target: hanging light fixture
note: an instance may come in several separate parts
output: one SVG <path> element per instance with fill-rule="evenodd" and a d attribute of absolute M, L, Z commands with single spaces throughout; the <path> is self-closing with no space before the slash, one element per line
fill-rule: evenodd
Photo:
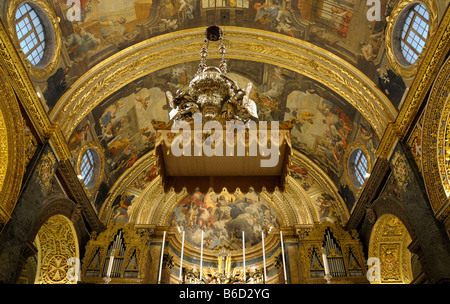
<path fill-rule="evenodd" d="M 203 46 L 200 50 L 200 62 L 196 73 L 190 82 L 187 90 L 177 90 L 174 95 L 170 91 L 166 92 L 167 101 L 171 109 L 168 123 L 152 122 L 156 132 L 155 153 L 159 159 L 161 178 L 166 192 L 172 188 L 178 192 L 184 188 L 189 192 L 197 190 L 205 192 L 212 188 L 234 191 L 237 187 L 245 191 L 251 188 L 259 192 L 264 188 L 268 191 L 283 190 L 287 174 L 287 166 L 291 152 L 290 131 L 293 126 L 293 122 L 259 122 L 257 104 L 251 99 L 252 83 L 247 84 L 245 89 L 240 88 L 238 84 L 227 75 L 228 69 L 223 31 L 218 25 L 212 25 L 206 28 Z M 210 44 L 217 43 L 221 60 L 218 66 L 208 66 L 207 61 Z M 275 161 L 269 166 L 262 165 L 268 158 Z M 243 142 L 245 153 L 238 149 L 239 141 Z M 207 154 L 205 147 L 215 153 Z M 230 142 L 234 146 L 228 154 Z M 235 129 L 228 133 L 230 124 Z M 182 134 L 176 134 L 181 128 L 183 129 Z M 209 128 L 202 129 L 209 123 Z M 182 143 L 183 150 L 178 149 Z M 174 145 L 178 152 L 174 153 Z"/>
<path fill-rule="evenodd" d="M 236 82 L 226 76 L 227 72 L 227 63 L 225 58 L 226 48 L 223 39 L 223 32 L 221 28 L 213 24 L 206 29 L 205 34 L 204 44 L 200 52 L 201 60 L 196 75 L 191 81 L 187 92 L 180 90 L 177 91 L 174 98 L 171 92 L 166 92 L 169 105 L 172 109 L 169 114 L 171 121 L 181 121 L 192 122 L 195 114 L 200 113 L 204 122 L 215 120 L 224 123 L 227 121 L 241 121 L 246 122 L 250 120 L 258 121 L 257 107 L 255 102 L 250 99 L 250 95 L 252 87 L 251 83 L 247 86 L 246 90 L 241 89 Z M 206 65 L 208 50 L 210 41 L 219 41 L 219 45 L 218 49 L 221 56 L 221 60 L 218 67 Z"/>

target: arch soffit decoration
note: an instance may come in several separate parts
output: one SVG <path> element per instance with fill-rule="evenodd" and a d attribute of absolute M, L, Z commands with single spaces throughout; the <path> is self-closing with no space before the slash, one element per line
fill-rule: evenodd
<path fill-rule="evenodd" d="M 411 238 L 407 229 L 403 222 L 397 217 L 391 214 L 385 214 L 378 218 L 371 233 L 370 237 L 368 253 L 369 257 L 376 257 L 380 259 L 381 265 L 381 281 L 376 281 L 373 283 L 408 283 L 412 280 L 412 276 L 410 252 L 407 248 L 411 241 Z"/>
<path fill-rule="evenodd" d="M 67 277 L 67 272 L 68 268 L 57 266 L 67 264 L 68 259 L 74 257 L 80 259 L 80 253 L 76 230 L 71 220 L 64 215 L 56 214 L 47 218 L 47 219 L 37 232 L 35 240 L 38 250 L 38 262 L 36 279 L 36 283 L 54 284 L 55 283 L 62 284 L 60 283 L 70 284 L 75 282 L 70 282 Z M 59 242 L 54 242 L 55 238 L 59 238 Z"/>
<path fill-rule="evenodd" d="M 0 197 L 2 198 L 0 204 L 0 224 L 4 224 L 9 221 L 17 200 L 21 186 L 21 182 L 25 171 L 25 143 L 24 122 L 20 110 L 18 102 L 14 93 L 13 89 L 6 80 L 4 71 L 0 67 L 0 78 L 4 79 L 0 83 L 0 95 L 9 102 L 0 102 Z"/>
<path fill-rule="evenodd" d="M 355 107 L 373 127 L 380 139 L 388 124 L 395 119 L 397 112 L 388 99 L 367 76 L 351 65 L 332 53 L 304 41 L 279 34 L 258 30 L 224 26 L 224 39 L 227 46 L 227 58 L 261 62 L 276 65 L 293 71 L 306 76 L 323 84 L 338 94 Z M 74 83 L 71 87 L 60 99 L 50 114 L 51 121 L 59 124 L 65 137 L 69 138 L 75 127 L 103 100 L 111 94 L 131 82 L 160 69 L 185 62 L 199 60 L 198 52 L 201 48 L 204 36 L 204 28 L 196 28 L 167 34 L 152 38 L 130 47 L 116 54 L 94 67 Z M 219 51 L 212 51 L 209 58 L 219 58 Z"/>
<path fill-rule="evenodd" d="M 433 85 L 425 112 L 424 124 L 422 133 L 429 136 L 423 136 L 423 146 L 422 165 L 425 184 L 432 208 L 437 218 L 443 220 L 447 218 L 450 214 L 450 166 L 448 162 L 450 159 L 450 145 L 447 140 L 450 135 L 450 128 L 448 124 L 450 117 L 450 57 L 442 67 Z"/>
<path fill-rule="evenodd" d="M 39 229 L 51 218 L 58 215 L 63 216 L 68 220 L 73 227 L 74 234 L 79 244 L 82 243 L 83 234 L 86 234 L 84 222 L 78 220 L 82 218 L 81 213 L 81 207 L 76 205 L 73 201 L 66 197 L 63 197 L 59 195 L 55 195 L 57 196 L 52 196 L 45 199 L 42 209 L 40 213 L 33 231 L 31 235 L 33 239 L 37 236 Z"/>
<path fill-rule="evenodd" d="M 130 216 L 130 221 L 139 224 L 152 224 L 163 225 L 167 223 L 169 214 L 181 198 L 187 194 L 185 190 L 176 194 L 173 190 L 165 195 L 162 186 L 160 177 L 159 175 L 151 182 L 138 194 L 139 198 L 133 205 Z M 288 176 L 288 197 L 277 191 L 272 194 L 266 192 L 260 193 L 275 209 L 280 215 L 285 225 L 304 224 L 309 224 L 320 221 L 317 210 L 310 198 L 310 196 L 298 183 L 294 178 Z M 124 191 L 128 189 L 127 187 L 140 173 L 153 164 L 154 151 L 150 151 L 139 160 L 134 166 L 123 173 L 111 189 L 109 196 L 102 206 L 99 213 L 99 218 L 106 223 L 109 219 L 113 203 L 117 196 Z M 348 221 L 350 214 L 346 205 L 334 184 L 323 170 L 304 155 L 296 151 L 292 157 L 292 161 L 306 167 L 311 174 L 321 185 L 326 192 L 331 195 L 336 203 L 336 207 L 342 220 L 343 224 Z M 299 212 L 300 209 L 306 210 L 306 213 Z M 215 189 L 217 193 L 222 189 Z"/>

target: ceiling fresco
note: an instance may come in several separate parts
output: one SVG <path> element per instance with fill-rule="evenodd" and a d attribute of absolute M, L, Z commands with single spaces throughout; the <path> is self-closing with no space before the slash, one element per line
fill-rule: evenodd
<path fill-rule="evenodd" d="M 395 74 L 387 57 L 384 44 L 385 18 L 391 13 L 395 0 L 380 0 L 382 21 L 370 21 L 367 17 L 368 6 L 365 1 L 346 0 L 193 0 L 48 0 L 59 18 L 63 44 L 59 68 L 45 79 L 32 79 L 37 89 L 43 93 L 42 103 L 50 118 L 69 109 L 69 105 L 63 104 L 65 92 L 89 86 L 88 75 L 103 63 L 115 60 L 113 55 L 124 53 L 154 37 L 189 29 L 204 28 L 212 24 L 241 28 L 250 32 L 255 29 L 301 43 L 307 42 L 330 54 L 339 65 L 352 68 L 362 73 L 362 87 L 374 86 L 379 89 L 375 95 L 371 91 L 367 96 L 385 95 L 398 111 L 405 93 L 412 81 Z M 342 221 L 343 211 L 339 209 L 339 199 L 329 191 L 334 187 L 338 193 L 350 211 L 359 194 L 348 174 L 348 154 L 356 147 L 364 149 L 370 159 L 369 172 L 376 159 L 375 153 L 384 130 L 374 122 L 372 126 L 368 122 L 374 115 L 365 118 L 344 96 L 352 96 L 336 93 L 340 88 L 333 90 L 319 82 L 287 68 L 251 60 L 227 59 L 229 75 L 242 89 L 252 82 L 251 98 L 256 102 L 260 121 L 285 121 L 296 118 L 291 140 L 293 148 L 321 170 L 321 174 L 310 175 L 311 168 L 296 164 L 289 168 L 290 174 L 314 205 L 319 221 Z M 110 214 L 108 218 L 116 222 L 129 222 L 133 205 L 142 200 L 142 195 L 158 175 L 158 167 L 155 162 L 133 175 L 127 185 L 110 197 L 118 182 L 155 148 L 155 135 L 151 120 L 168 122 L 170 109 L 165 96 L 166 91 L 186 90 L 197 70 L 199 61 L 173 64 L 155 71 L 138 74 L 144 76 L 132 81 L 117 79 L 112 94 L 106 94 L 96 101 L 96 106 L 59 124 L 72 124 L 66 136 L 74 167 L 79 166 L 80 155 L 86 145 L 94 143 L 101 148 L 100 155 L 105 165 L 101 179 L 92 192 L 86 191 L 99 213 L 107 200 L 110 204 L 103 214 Z M 325 186 L 319 175 L 327 177 L 334 186 Z M 218 60 L 212 58 L 207 64 L 218 66 Z M 376 101 L 369 106 L 377 107 Z"/>
<path fill-rule="evenodd" d="M 338 187 L 345 189 L 349 183 L 345 178 L 345 168 L 346 154 L 354 141 L 364 146 L 370 157 L 374 158 L 379 141 L 370 125 L 350 104 L 320 84 L 304 76 L 282 68 L 268 64 L 238 60 L 229 60 L 229 77 L 238 83 L 241 88 L 250 83 L 254 85 L 250 96 L 256 103 L 260 120 L 271 121 L 285 121 L 295 118 L 297 122 L 292 129 L 291 138 L 293 148 L 305 155 L 323 170 Z M 168 91 L 185 90 L 198 67 L 198 62 L 191 62 L 159 70 L 127 85 L 103 101 L 83 120 L 69 139 L 69 147 L 72 153 L 75 167 L 84 144 L 94 141 L 100 144 L 104 151 L 106 168 L 103 177 L 104 191 L 108 191 L 124 172 L 128 170 L 144 155 L 150 152 L 154 147 L 156 134 L 151 122 L 156 121 L 168 122 L 170 109 L 164 92 Z M 306 192 L 318 186 L 314 179 L 308 177 L 308 170 L 291 166 L 290 171 Z M 156 174 L 157 165 L 147 173 L 143 172 L 131 188 L 138 190 L 145 188 L 146 181 L 151 181 Z M 96 197 L 96 207 L 100 208 L 102 195 Z M 355 198 L 351 198 L 350 207 Z M 216 63 L 212 59 L 211 66 Z"/>
<path fill-rule="evenodd" d="M 220 26 L 234 26 L 266 30 L 309 42 L 335 54 L 361 71 L 376 83 L 398 109 L 407 86 L 402 78 L 394 73 L 387 60 L 383 43 L 385 21 L 369 21 L 366 15 L 369 8 L 364 1 L 346 0 L 298 0 L 294 1 L 280 0 L 267 1 L 259 0 L 218 0 L 215 15 L 214 0 L 143 0 L 135 1 L 113 0 L 49 0 L 54 7 L 57 15 L 61 18 L 60 26 L 63 38 L 65 63 L 45 82 L 39 81 L 35 84 L 42 90 L 45 100 L 44 105 L 49 114 L 63 93 L 79 78 L 97 64 L 107 59 L 116 53 L 140 42 L 156 36 L 185 29 L 203 27 L 216 23 Z M 381 16 L 388 16 L 395 0 L 381 0 Z"/>

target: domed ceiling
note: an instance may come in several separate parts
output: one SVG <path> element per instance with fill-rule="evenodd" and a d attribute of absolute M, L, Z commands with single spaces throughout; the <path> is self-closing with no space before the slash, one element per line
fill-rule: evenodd
<path fill-rule="evenodd" d="M 388 123 L 394 120 L 401 106 L 402 98 L 412 80 L 395 75 L 387 57 L 384 43 L 385 17 L 389 15 L 395 1 L 380 0 L 382 21 L 370 21 L 367 13 L 370 8 L 365 1 L 347 0 L 299 0 L 293 1 L 225 0 L 139 0 L 49 0 L 59 18 L 63 44 L 60 69 L 47 79 L 34 80 L 36 85 L 43 93 L 43 102 L 51 120 L 60 125 L 73 156 L 72 161 L 75 168 L 79 166 L 80 154 L 87 145 L 101 151 L 100 159 L 105 166 L 94 191 L 87 191 L 102 220 L 128 221 L 133 219 L 139 222 L 149 194 L 150 189 L 158 178 L 158 166 L 154 157 L 155 133 L 151 120 L 168 122 L 170 109 L 164 92 L 186 89 L 197 70 L 205 27 L 215 23 L 224 30 L 224 41 L 227 48 L 228 76 L 245 89 L 248 82 L 254 85 L 250 96 L 256 102 L 260 121 L 285 121 L 296 117 L 291 139 L 294 152 L 289 166 L 291 189 L 299 189 L 281 194 L 283 199 L 295 201 L 294 194 L 307 197 L 311 204 L 305 214 L 297 210 L 298 222 L 313 222 L 317 220 L 337 220 L 345 222 L 361 189 L 353 180 L 348 168 L 350 154 L 355 149 L 363 150 L 368 160 L 369 172 L 376 159 L 376 149 Z M 208 65 L 218 65 L 218 51 L 212 50 Z M 47 84 L 64 79 L 66 84 L 59 87 Z M 191 196 L 193 192 L 177 196 L 177 202 Z M 210 43 L 209 49 L 217 49 L 216 44 Z M 388 72 L 391 80 L 386 82 Z"/>

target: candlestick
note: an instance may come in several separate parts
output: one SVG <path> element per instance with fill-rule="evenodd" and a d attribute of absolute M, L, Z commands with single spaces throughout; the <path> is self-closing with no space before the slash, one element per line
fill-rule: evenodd
<path fill-rule="evenodd" d="M 160 284 L 161 280 L 161 276 L 162 268 L 164 253 L 165 239 L 166 235 L 166 231 L 164 231 L 163 236 L 163 238 L 161 250 L 160 263 L 158 279 L 158 284 Z"/>
<path fill-rule="evenodd" d="M 285 284 L 287 284 L 287 277 L 285 261 L 284 247 L 283 236 L 281 229 L 280 232 L 280 237 L 281 241 L 280 239 L 281 244 L 282 254 L 283 267 L 284 275 Z"/>
<path fill-rule="evenodd" d="M 202 267 L 203 251 L 203 229 L 201 232 L 201 250 L 200 265 L 200 271 L 199 278 L 201 282 L 202 280 Z"/>
<path fill-rule="evenodd" d="M 109 284 L 110 280 L 111 282 L 111 277 L 110 277 L 113 264 L 114 257 L 115 251 L 115 249 L 113 249 L 110 256 L 109 261 L 108 267 L 107 270 L 107 274 L 105 278 L 104 277 L 105 284 Z"/>
<path fill-rule="evenodd" d="M 245 265 L 245 233 L 246 232 L 242 231 L 242 235 L 243 249 L 243 266 L 244 278 L 244 282 L 246 282 L 246 278 Z"/>
<path fill-rule="evenodd" d="M 329 271 L 329 267 L 327 257 L 326 252 L 324 247 L 322 247 L 322 257 L 324 265 L 325 277 L 324 275 L 325 280 L 326 278 L 327 284 L 331 284 L 331 277 L 332 277 Z"/>
<path fill-rule="evenodd" d="M 180 268 L 179 279 L 181 285 L 182 282 L 182 267 L 183 261 L 184 245 L 185 236 L 185 232 L 183 229 L 182 236 L 182 246 L 181 253 Z"/>
<path fill-rule="evenodd" d="M 260 233 L 262 234 L 262 240 L 263 256 L 263 264 L 264 274 L 263 283 L 265 283 L 267 273 L 266 275 L 266 264 L 265 253 L 264 236 L 264 232 Z"/>

